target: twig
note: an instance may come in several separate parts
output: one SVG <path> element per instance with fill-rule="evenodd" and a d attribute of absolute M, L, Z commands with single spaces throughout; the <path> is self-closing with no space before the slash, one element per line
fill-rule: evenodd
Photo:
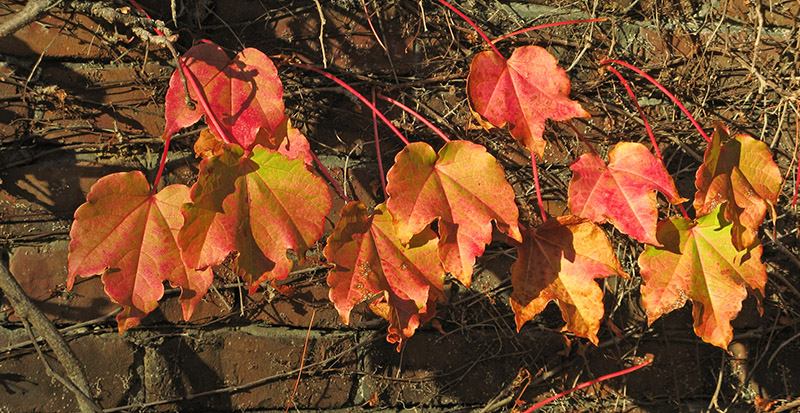
<path fill-rule="evenodd" d="M 290 408 L 293 403 L 300 381 L 306 357 L 308 347 L 308 343 L 316 312 L 316 307 L 312 311 L 311 317 L 309 322 L 309 326 L 305 340 L 298 373 L 292 393 L 288 402 L 286 408 L 285 412 L 289 413 L 288 412 Z"/>
<path fill-rule="evenodd" d="M 327 63 L 326 52 L 324 44 L 324 26 L 326 22 L 322 8 L 318 0 L 314 0 L 320 19 L 320 28 L 319 39 L 322 56 L 323 66 L 324 69 L 327 69 Z"/>
<path fill-rule="evenodd" d="M 59 3 L 61 1 L 47 0 L 30 0 L 23 9 L 16 13 L 11 18 L 0 24 L 0 39 L 12 34 L 26 25 L 36 20 L 43 12 Z"/>
<path fill-rule="evenodd" d="M 45 339 L 66 371 L 69 378 L 81 392 L 86 395 L 92 394 L 84 371 L 76 356 L 64 340 L 52 323 L 33 303 L 25 294 L 15 278 L 11 275 L 5 263 L 0 263 L 0 288 L 5 294 L 20 318 L 28 320 Z M 96 412 L 96 407 L 82 399 L 80 395 L 76 394 L 81 412 Z"/>
<path fill-rule="evenodd" d="M 87 326 L 96 324 L 104 321 L 116 315 L 122 311 L 122 307 L 121 307 L 109 313 L 98 317 L 94 319 L 75 324 L 58 330 L 60 334 L 62 334 Z M 0 354 L 4 353 L 33 344 L 40 342 L 45 339 L 39 335 L 33 339 L 7 346 L 7 347 L 0 349 Z"/>
<path fill-rule="evenodd" d="M 133 404 L 104 410 L 105 413 L 109 413 L 132 410 L 140 410 L 161 405 L 177 403 L 220 394 L 234 393 L 263 385 L 276 380 L 291 377 L 301 371 L 299 369 L 289 371 L 269 376 L 250 382 L 243 384 L 230 386 L 170 399 L 161 400 L 145 403 Z M 373 338 L 357 344 L 334 355 L 323 360 L 305 366 L 305 369 L 325 365 L 357 349 L 380 339 L 382 337 L 373 337 Z"/>

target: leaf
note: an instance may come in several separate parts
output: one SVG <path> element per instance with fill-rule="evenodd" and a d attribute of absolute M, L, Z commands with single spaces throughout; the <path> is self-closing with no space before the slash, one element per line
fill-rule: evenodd
<path fill-rule="evenodd" d="M 210 269 L 199 271 L 185 265 L 177 240 L 177 234 L 184 222 L 179 208 L 189 200 L 189 188 L 182 185 L 170 185 L 153 196 L 149 183 L 140 171 L 111 174 L 98 180 L 89 191 L 86 202 L 77 209 L 70 233 L 71 238 L 68 260 L 68 289 L 72 288 L 76 276 L 86 277 L 101 273 L 106 292 L 111 299 L 123 306 L 123 311 L 117 317 L 119 333 L 139 324 L 141 319 L 156 308 L 164 292 L 163 281 L 169 281 L 171 285 L 183 289 L 180 298 L 185 321 L 189 320 L 196 304 L 201 300 L 212 282 L 213 275 Z"/>
<path fill-rule="evenodd" d="M 178 240 L 188 264 L 195 268 L 204 268 L 219 264 L 233 251 L 238 251 L 237 272 L 249 285 L 252 294 L 261 282 L 271 279 L 282 279 L 287 276 L 294 263 L 287 255 L 287 250 L 293 250 L 299 260 L 303 259 L 305 252 L 322 234 L 323 222 L 331 204 L 329 192 L 324 182 L 309 172 L 301 160 L 290 160 L 281 154 L 256 145 L 251 156 L 245 156 L 242 148 L 234 144 L 226 144 L 221 155 L 203 160 L 200 165 L 199 177 L 191 191 L 191 203 L 184 206 L 183 211 L 186 222 L 180 232 Z"/>
<path fill-rule="evenodd" d="M 191 48 L 183 57 L 186 64 L 203 89 L 211 110 L 228 136 L 241 146 L 250 150 L 255 144 L 259 128 L 265 128 L 270 134 L 274 133 L 284 119 L 283 88 L 275 66 L 271 60 L 259 50 L 247 47 L 232 59 L 217 45 L 202 43 Z M 166 122 L 164 138 L 170 136 L 182 128 L 190 126 L 198 121 L 203 114 L 207 116 L 194 91 L 190 89 L 190 95 L 195 104 L 194 110 L 185 104 L 186 92 L 177 69 L 172 75 L 165 103 L 165 116 Z M 215 136 L 225 136 L 211 122 L 207 122 Z"/>
<path fill-rule="evenodd" d="M 564 70 L 557 65 L 557 60 L 543 48 L 536 46 L 524 46 L 515 50 L 507 61 L 491 51 L 481 52 L 473 59 L 467 81 L 468 95 L 473 113 L 480 123 L 488 130 L 508 126 L 512 135 L 541 159 L 544 155 L 545 141 L 542 136 L 546 119 L 567 120 L 576 117 L 590 117 L 578 102 L 569 99 L 571 86 Z"/>
<path fill-rule="evenodd" d="M 603 294 L 595 279 L 616 275 L 627 277 L 621 266 L 607 237 L 601 228 L 587 219 L 574 216 L 559 216 L 546 222 L 534 230 L 523 231 L 523 243 L 517 246 L 519 257 L 511 267 L 513 291 L 511 295 L 511 306 L 516 315 L 517 331 L 528 321 L 544 310 L 550 301 L 556 301 L 560 308 L 568 330 L 598 345 L 597 332 L 604 313 Z"/>
<path fill-rule="evenodd" d="M 475 258 L 483 254 L 486 244 L 490 243 L 492 231 L 491 221 L 494 220 L 501 231 L 518 241 L 522 240 L 518 225 L 518 210 L 513 189 L 506 180 L 503 170 L 492 155 L 488 154 L 483 146 L 465 141 L 454 141 L 446 144 L 437 154 L 430 145 L 421 142 L 409 144 L 395 157 L 395 164 L 387 174 L 387 191 L 390 195 L 386 206 L 393 216 L 398 238 L 404 242 L 430 225 L 434 220 L 439 219 L 439 254 L 446 270 L 452 273 L 466 286 L 470 286 Z"/>
<path fill-rule="evenodd" d="M 642 301 L 650 325 L 662 315 L 684 306 L 687 300 L 693 300 L 694 331 L 697 335 L 708 343 L 726 349 L 732 338 L 731 322 L 741 310 L 741 302 L 747 297 L 747 289 L 758 292 L 759 301 L 763 297 L 767 271 L 761 261 L 762 247 L 758 242 L 745 252 L 738 252 L 732 243 L 731 232 L 733 225 L 724 219 L 721 205 L 709 214 L 700 217 L 695 225 L 691 220 L 677 217 L 662 221 L 658 227 L 658 238 L 664 247 L 647 246 L 638 260 L 644 282 L 641 287 Z"/>
<path fill-rule="evenodd" d="M 398 344 L 398 352 L 404 341 L 413 335 L 417 327 L 435 315 L 435 299 L 443 296 L 444 271 L 438 258 L 436 245 L 437 237 L 431 229 L 425 229 L 415 236 L 405 246 L 397 237 L 394 231 L 393 219 L 383 203 L 376 206 L 373 215 L 368 215 L 365 206 L 359 202 L 349 202 L 342 210 L 340 219 L 327 241 L 324 254 L 328 261 L 334 265 L 326 279 L 331 288 L 329 296 L 345 324 L 349 324 L 350 312 L 355 305 L 363 301 L 370 301 L 370 308 L 377 314 L 389 321 L 387 341 Z"/>
<path fill-rule="evenodd" d="M 313 156 L 308 142 L 304 135 L 297 129 L 292 126 L 289 118 L 285 118 L 272 135 L 262 128 L 258 132 L 256 139 L 256 143 L 264 147 L 278 152 L 285 155 L 290 160 L 297 159 L 301 159 L 309 169 L 313 167 Z M 194 145 L 194 149 L 197 157 L 205 159 L 220 155 L 223 151 L 225 143 L 222 139 L 215 135 L 208 129 L 203 129 Z"/>
<path fill-rule="evenodd" d="M 698 216 L 709 214 L 721 204 L 726 203 L 724 209 L 725 219 L 733 223 L 731 234 L 733 243 L 737 250 L 742 250 L 753 244 L 757 238 L 757 232 L 769 208 L 775 217 L 774 210 L 782 183 L 781 174 L 766 143 L 743 134 L 738 134 L 731 137 L 726 127 L 720 122 L 714 122 L 715 130 L 704 156 L 704 162 L 697 171 L 695 184 L 697 189 L 694 202 L 694 206 Z"/>
<path fill-rule="evenodd" d="M 610 151 L 608 165 L 594 154 L 583 154 L 570 168 L 574 173 L 569 185 L 568 198 L 570 210 L 573 214 L 590 219 L 597 223 L 611 222 L 616 228 L 641 242 L 657 245 L 656 230 L 658 215 L 658 207 L 655 191 L 659 191 L 666 196 L 668 201 L 676 205 L 687 200 L 680 197 L 672 179 L 664 167 L 663 163 L 657 158 L 642 144 L 629 142 L 620 142 Z"/>

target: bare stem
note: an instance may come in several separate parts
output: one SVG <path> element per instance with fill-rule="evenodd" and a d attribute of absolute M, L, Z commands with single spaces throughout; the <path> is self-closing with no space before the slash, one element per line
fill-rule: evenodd
<path fill-rule="evenodd" d="M 640 69 L 628 63 L 619 60 L 609 59 L 605 59 L 598 64 L 603 65 L 607 65 L 613 63 L 619 64 L 628 68 L 634 71 L 649 81 L 669 97 L 681 110 L 689 119 L 695 127 L 706 140 L 710 143 L 711 139 L 706 133 L 684 105 L 668 90 L 652 77 Z"/>
<path fill-rule="evenodd" d="M 609 19 L 605 18 L 600 18 L 580 20 L 574 20 L 559 22 L 549 23 L 530 27 L 512 32 L 492 40 L 492 43 L 496 43 L 511 37 L 527 32 L 552 27 L 564 25 L 583 23 L 587 23 L 604 21 Z"/>
<path fill-rule="evenodd" d="M 446 1 L 444 0 L 439 0 L 440 3 L 455 13 L 473 27 L 476 31 L 498 56 L 504 60 L 505 60 L 504 56 L 501 54 L 494 44 L 488 37 L 469 17 Z"/>
<path fill-rule="evenodd" d="M 348 84 L 329 73 L 317 68 L 305 64 L 287 61 L 287 63 L 293 66 L 314 71 L 335 82 L 362 101 L 366 105 L 400 138 L 402 142 L 407 145 L 410 143 L 408 140 L 372 103 Z"/>
<path fill-rule="evenodd" d="M 524 413 L 530 413 L 552 401 L 578 390 L 585 388 L 593 384 L 630 373 L 649 365 L 653 362 L 653 355 L 648 354 L 643 362 L 641 363 L 626 369 L 600 377 L 596 379 L 585 382 L 573 388 L 546 399 L 538 403 L 525 411 Z"/>
<path fill-rule="evenodd" d="M 382 95 L 378 95 L 378 97 L 397 106 L 403 110 L 410 114 L 420 121 L 428 127 L 443 139 L 446 143 L 451 141 L 439 128 L 434 125 L 420 114 L 409 107 L 398 101 L 388 97 Z"/>
<path fill-rule="evenodd" d="M 17 281 L 9 271 L 5 264 L 0 263 L 0 290 L 3 291 L 19 317 L 28 320 L 44 338 L 66 371 L 69 378 L 72 382 L 83 394 L 88 396 L 92 394 L 84 371 L 76 356 L 52 323 L 35 305 L 27 296 Z M 81 395 L 76 394 L 77 401 L 82 412 L 93 412 L 97 410 L 97 406 L 93 403 L 88 403 Z"/>
<path fill-rule="evenodd" d="M 642 119 L 647 132 L 651 140 L 656 156 L 663 162 L 663 158 L 657 143 L 656 139 L 649 123 L 632 89 L 621 73 L 611 66 L 608 66 L 608 70 L 615 74 L 622 84 L 625 89 L 626 89 Z"/>
<path fill-rule="evenodd" d="M 384 196 L 384 200 L 388 198 L 388 194 L 386 190 L 386 183 L 385 172 L 382 160 L 382 155 L 380 147 L 378 130 L 377 125 L 377 120 L 375 112 L 373 112 L 373 127 L 377 159 L 378 163 L 381 184 Z M 376 94 L 374 88 L 372 90 L 372 102 L 375 106 L 375 102 Z"/>

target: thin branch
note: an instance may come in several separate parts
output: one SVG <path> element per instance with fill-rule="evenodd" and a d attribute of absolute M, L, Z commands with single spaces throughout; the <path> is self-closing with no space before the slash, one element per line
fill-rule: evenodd
<path fill-rule="evenodd" d="M 5 294 L 19 317 L 28 320 L 45 339 L 59 361 L 66 371 L 69 378 L 84 395 L 92 394 L 84 371 L 76 356 L 52 323 L 34 304 L 25 294 L 18 282 L 11 274 L 4 263 L 0 263 L 0 288 Z M 82 412 L 95 412 L 97 407 L 86 402 L 80 395 L 75 394 Z"/>
<path fill-rule="evenodd" d="M 15 14 L 11 18 L 0 24 L 0 39 L 12 34 L 26 25 L 36 20 L 43 12 L 60 2 L 61 1 L 47 0 L 30 0 L 24 8 Z"/>
<path fill-rule="evenodd" d="M 85 393 L 76 387 L 73 383 L 56 372 L 50 365 L 37 343 L 29 322 L 24 318 L 20 318 L 35 348 L 37 355 L 44 365 L 46 370 L 47 374 L 59 382 L 69 390 L 73 392 L 77 396 L 79 401 L 81 400 L 86 404 L 92 407 L 92 411 L 97 412 L 102 412 L 103 410 Z"/>

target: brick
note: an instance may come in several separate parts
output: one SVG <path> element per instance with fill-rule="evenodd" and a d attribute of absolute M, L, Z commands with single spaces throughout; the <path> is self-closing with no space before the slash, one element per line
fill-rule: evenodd
<path fill-rule="evenodd" d="M 396 352 L 394 346 L 379 344 L 371 347 L 365 359 L 365 371 L 376 373 L 360 383 L 363 395 L 378 401 L 382 405 L 399 407 L 410 404 L 418 405 L 455 404 L 482 404 L 498 394 L 509 379 L 515 377 L 521 361 L 516 357 L 499 357 L 488 359 L 489 354 L 498 355 L 497 332 L 474 329 L 467 332 L 453 332 L 445 336 L 437 332 L 420 329 L 407 343 L 402 355 Z M 389 379 L 397 376 L 401 381 Z M 403 379 L 407 379 L 406 384 L 401 384 Z"/>
<path fill-rule="evenodd" d="M 140 58 L 144 57 L 144 47 L 138 46 L 138 42 L 127 44 L 128 37 L 116 33 L 110 25 L 82 14 L 75 14 L 58 7 L 52 9 L 45 15 L 36 21 L 23 27 L 15 33 L 0 40 L 0 54 L 37 60 L 42 53 L 47 58 L 79 57 L 87 59 L 114 59 L 130 48 L 127 56 Z M 24 5 L 16 4 L 6 9 L 0 10 L 0 24 L 13 16 Z"/>
<path fill-rule="evenodd" d="M 129 403 L 135 395 L 139 388 L 138 378 L 132 374 L 136 358 L 132 346 L 114 333 L 81 337 L 68 342 L 84 368 L 90 385 L 103 407 L 117 406 Z M 0 360 L 0 374 L 3 378 L 4 385 L 0 386 L 0 403 L 5 411 L 47 412 L 64 411 L 77 411 L 78 407 L 74 395 L 59 383 L 48 376 L 41 361 L 34 351 L 18 350 L 13 354 Z M 63 371 L 54 356 L 48 352 L 46 356 L 51 366 L 57 371 Z M 28 339 L 23 330 L 17 330 L 17 339 Z"/>
<path fill-rule="evenodd" d="M 67 276 L 67 267 L 68 241 L 64 240 L 43 244 L 35 247 L 29 246 L 17 247 L 12 250 L 9 262 L 9 268 L 26 293 L 37 305 L 43 313 L 56 323 L 67 323 L 87 321 L 109 313 L 118 308 L 105 294 L 100 278 L 78 279 L 71 292 L 65 291 Z M 8 321 L 18 321 L 15 316 Z"/>
<path fill-rule="evenodd" d="M 241 331 L 219 330 L 212 333 L 199 333 L 176 338 L 166 338 L 156 346 L 146 348 L 145 364 L 145 390 L 147 401 L 154 401 L 181 395 L 197 393 L 236 384 L 242 384 L 295 369 L 299 366 L 306 331 L 249 326 Z M 171 407 L 180 410 L 216 410 L 279 409 L 284 408 L 293 388 L 296 376 L 276 380 L 240 393 L 217 395 L 179 403 Z M 294 401 L 298 408 L 326 409 L 347 406 L 353 379 L 348 375 L 329 374 L 321 377 L 303 376 Z M 341 334 L 326 334 L 312 332 L 305 363 L 319 360 L 352 345 L 352 337 Z M 351 367 L 356 359 L 352 356 L 345 356 L 342 363 Z"/>

